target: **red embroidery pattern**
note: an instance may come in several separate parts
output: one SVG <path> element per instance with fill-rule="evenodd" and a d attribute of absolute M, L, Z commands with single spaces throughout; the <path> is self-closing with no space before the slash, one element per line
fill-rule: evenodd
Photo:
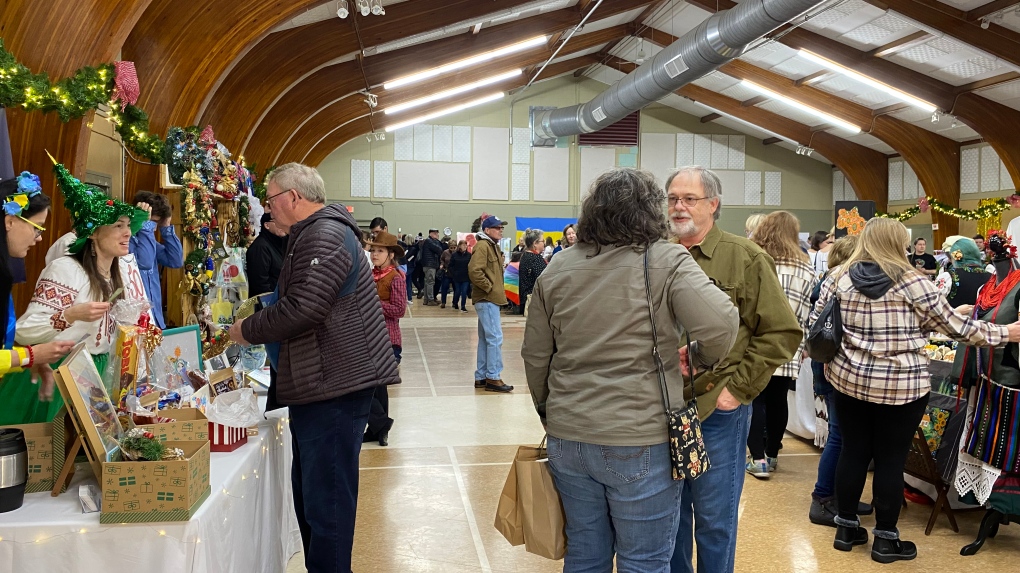
<path fill-rule="evenodd" d="M 59 311 L 51 316 L 50 319 L 51 326 L 57 331 L 60 332 L 65 330 L 71 326 L 64 318 L 63 311 Z"/>
<path fill-rule="evenodd" d="M 78 294 L 78 291 L 67 286 L 52 281 L 48 279 L 41 279 L 38 283 L 33 296 L 32 302 L 38 303 L 58 311 L 62 311 L 72 306 Z"/>

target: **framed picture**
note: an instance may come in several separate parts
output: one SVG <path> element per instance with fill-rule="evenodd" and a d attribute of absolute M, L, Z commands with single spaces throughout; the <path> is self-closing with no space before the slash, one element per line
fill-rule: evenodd
<path fill-rule="evenodd" d="M 174 362 L 175 370 L 180 370 L 182 366 L 181 362 L 186 362 L 189 370 L 202 370 L 204 365 L 202 358 L 201 332 L 198 325 L 190 325 L 182 327 L 163 330 L 163 341 L 160 347 L 168 358 Z"/>
<path fill-rule="evenodd" d="M 123 431 L 113 404 L 108 394 L 100 374 L 83 342 L 77 345 L 59 367 L 56 376 L 61 393 L 86 444 L 86 450 L 97 476 L 102 475 L 100 463 L 119 460 L 119 447 L 118 443 Z"/>
<path fill-rule="evenodd" d="M 210 394 L 214 396 L 229 392 L 238 389 L 240 386 L 236 380 L 233 369 L 229 368 L 225 368 L 211 373 L 209 377 L 209 382 Z"/>

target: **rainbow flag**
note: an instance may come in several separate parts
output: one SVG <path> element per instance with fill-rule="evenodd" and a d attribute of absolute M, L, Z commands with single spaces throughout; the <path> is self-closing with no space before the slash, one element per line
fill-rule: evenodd
<path fill-rule="evenodd" d="M 506 267 L 504 273 L 504 286 L 507 299 L 517 305 L 520 305 L 519 284 L 519 262 L 513 262 Z"/>

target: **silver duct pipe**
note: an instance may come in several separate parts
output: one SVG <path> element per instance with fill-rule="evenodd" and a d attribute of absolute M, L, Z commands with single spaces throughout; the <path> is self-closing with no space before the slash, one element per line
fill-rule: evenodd
<path fill-rule="evenodd" d="M 741 55 L 750 43 L 823 2 L 825 0 L 745 0 L 732 9 L 714 14 L 697 27 L 663 49 L 653 58 L 636 69 L 587 103 L 553 110 L 535 110 L 533 120 L 534 129 L 533 142 L 595 131 L 612 124 L 689 83 L 715 70 L 725 63 Z"/>

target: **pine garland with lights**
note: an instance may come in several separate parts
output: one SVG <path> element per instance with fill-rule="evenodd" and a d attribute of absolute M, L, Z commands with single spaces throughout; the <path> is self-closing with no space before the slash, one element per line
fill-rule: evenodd
<path fill-rule="evenodd" d="M 960 219 L 973 221 L 997 216 L 1020 202 L 1020 195 L 1013 195 L 1008 198 L 996 198 L 993 203 L 981 206 L 973 210 L 962 209 L 945 204 L 929 197 L 923 198 L 919 204 L 898 213 L 891 213 L 877 212 L 876 217 L 888 218 L 904 222 L 927 210 L 920 205 L 926 201 L 929 208 L 935 212 L 948 215 Z"/>
<path fill-rule="evenodd" d="M 111 106 L 109 118 L 122 138 L 126 147 L 134 153 L 155 163 L 160 163 L 163 155 L 163 143 L 160 137 L 149 133 L 148 116 L 142 109 L 114 98 L 116 72 L 113 64 L 103 64 L 96 67 L 82 67 L 69 77 L 53 83 L 46 73 L 35 74 L 8 51 L 0 38 L 0 106 L 7 108 L 20 107 L 26 111 L 55 112 L 64 123 L 84 117 L 89 112 L 104 104 Z"/>

